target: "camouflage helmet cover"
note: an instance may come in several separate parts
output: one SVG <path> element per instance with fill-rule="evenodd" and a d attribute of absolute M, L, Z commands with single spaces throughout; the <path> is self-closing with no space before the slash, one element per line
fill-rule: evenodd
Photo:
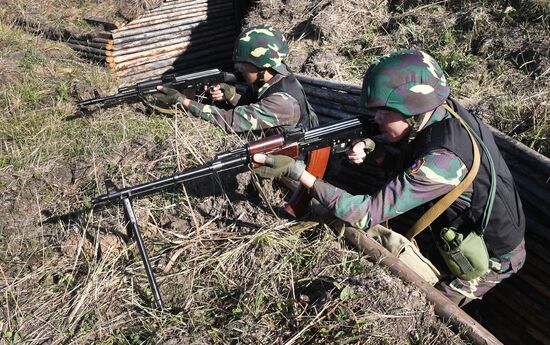
<path fill-rule="evenodd" d="M 369 67 L 363 81 L 360 106 L 364 108 L 388 108 L 399 112 L 408 117 L 422 114 L 436 108 L 445 102 L 450 93 L 444 74 L 436 60 L 426 53 L 419 50 L 401 50 L 382 57 L 379 61 Z"/>
<path fill-rule="evenodd" d="M 241 32 L 237 39 L 234 49 L 233 58 L 233 62 L 247 62 L 261 69 L 266 68 L 271 68 L 282 74 L 286 74 L 287 69 L 283 61 L 288 54 L 289 50 L 288 44 L 284 37 L 280 32 L 269 25 L 257 25 L 249 28 Z"/>

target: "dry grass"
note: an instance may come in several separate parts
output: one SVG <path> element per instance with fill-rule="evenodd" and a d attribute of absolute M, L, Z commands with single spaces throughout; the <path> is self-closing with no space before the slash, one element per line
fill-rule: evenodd
<path fill-rule="evenodd" d="M 281 205 L 284 195 L 265 181 L 260 183 L 269 200 L 263 200 L 255 190 L 249 173 L 221 175 L 217 178 L 198 181 L 159 195 L 134 200 L 134 206 L 166 306 L 173 312 L 160 312 L 151 308 L 152 297 L 135 244 L 126 238 L 122 211 L 115 206 L 80 213 L 52 223 L 42 223 L 51 214 L 65 214 L 89 204 L 90 197 L 103 192 L 102 178 L 109 175 L 122 186 L 151 180 L 209 160 L 218 152 L 240 145 L 238 137 L 222 135 L 222 131 L 183 114 L 172 117 L 144 113 L 128 105 L 101 110 L 88 117 L 73 118 L 77 91 L 86 98 L 94 87 L 105 93 L 114 92 L 117 82 L 101 67 L 87 64 L 64 45 L 26 34 L 14 27 L 0 23 L 0 61 L 9 68 L 2 70 L 0 89 L 0 184 L 5 192 L 0 197 L 0 342 L 7 344 L 155 344 L 300 343 L 323 344 L 329 342 L 410 344 L 414 343 L 455 344 L 463 342 L 435 318 L 433 310 L 418 292 L 348 248 L 328 229 L 321 227 L 298 233 L 289 230 L 299 224 L 274 216 L 267 205 Z"/>
<path fill-rule="evenodd" d="M 138 17 L 144 13 L 148 10 L 156 8 L 160 6 L 164 1 L 162 0 L 129 0 L 124 1 L 119 1 L 119 5 L 120 7 L 119 12 L 126 20 L 130 21 Z"/>
<path fill-rule="evenodd" d="M 91 24 L 87 23 L 84 19 L 89 17 L 99 18 L 108 22 L 118 24 L 122 24 L 132 20 L 144 13 L 146 10 L 158 7 L 164 0 L 132 0 L 128 1 L 108 0 L 87 1 L 79 0 L 44 0 L 33 2 L 18 0 L 0 0 L 0 15 L 4 20 L 21 22 L 31 24 L 39 24 L 39 28 L 43 30 L 56 30 L 65 31 L 77 36 L 89 33 L 96 32 L 99 28 Z"/>
<path fill-rule="evenodd" d="M 10 13 L 40 16 L 28 2 L 4 2 L 0 14 L 0 186 L 4 192 L 0 198 L 0 342 L 8 344 L 145 344 L 264 343 L 303 344 L 347 343 L 362 344 L 456 344 L 464 343 L 435 317 L 424 296 L 348 248 L 328 229 L 318 226 L 304 232 L 290 230 L 302 225 L 277 217 L 268 206 L 279 206 L 286 195 L 263 180 L 258 188 L 249 173 L 228 174 L 187 184 L 161 194 L 133 201 L 165 304 L 173 311 L 163 313 L 151 308 L 152 297 L 136 246 L 126 238 L 122 211 L 115 206 L 76 215 L 67 220 L 43 224 L 47 216 L 78 210 L 103 190 L 102 180 L 105 175 L 125 186 L 147 181 L 208 161 L 217 153 L 239 145 L 242 141 L 183 113 L 169 118 L 126 105 L 102 110 L 89 117 L 69 119 L 74 115 L 76 96 L 89 97 L 94 87 L 107 94 L 115 91 L 117 83 L 101 66 L 88 65 L 64 45 L 29 35 L 10 25 Z M 541 152 L 548 150 L 548 57 L 543 48 L 547 47 L 548 33 L 548 12 L 537 1 L 527 2 L 523 11 L 505 11 L 501 3 L 485 8 L 481 2 L 452 4 L 437 2 L 340 1 L 313 1 L 259 1 L 258 9 L 250 14 L 249 23 L 270 22 L 292 37 L 292 67 L 316 75 L 359 82 L 365 66 L 382 53 L 413 45 L 430 51 L 444 64 L 457 95 L 469 103 L 469 108 Z M 76 2 L 41 1 L 46 18 L 61 26 L 82 15 L 71 10 Z M 261 187 L 268 200 L 261 198 L 256 189 Z M 524 38 L 508 43 L 502 37 Z M 495 18 L 512 26 L 495 25 Z M 533 27 L 519 24 L 531 19 Z"/>

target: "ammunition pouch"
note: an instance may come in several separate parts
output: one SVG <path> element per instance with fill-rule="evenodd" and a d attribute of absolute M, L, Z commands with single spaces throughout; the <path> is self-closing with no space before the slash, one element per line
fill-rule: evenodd
<path fill-rule="evenodd" d="M 458 278 L 466 280 L 471 280 L 479 277 L 485 274 L 489 271 L 489 255 L 483 237 L 474 232 L 470 232 L 465 238 L 460 233 L 456 233 L 452 240 L 447 239 L 442 235 L 442 241 L 437 241 L 437 247 L 451 273 Z M 454 228 L 445 228 L 441 232 L 454 231 Z"/>

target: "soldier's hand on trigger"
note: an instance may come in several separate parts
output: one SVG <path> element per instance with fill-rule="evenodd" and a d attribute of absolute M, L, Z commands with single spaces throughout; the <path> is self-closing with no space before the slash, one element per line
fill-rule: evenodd
<path fill-rule="evenodd" d="M 221 83 L 209 88 L 210 94 L 213 101 L 218 102 L 225 101 L 230 101 L 234 98 L 236 94 L 236 90 L 234 86 L 225 83 Z"/>
<path fill-rule="evenodd" d="M 368 138 L 356 140 L 352 142 L 352 148 L 346 152 L 348 158 L 351 162 L 355 164 L 359 164 L 363 163 L 368 154 L 373 151 L 375 146 L 374 141 Z"/>
<path fill-rule="evenodd" d="M 186 98 L 185 96 L 175 89 L 159 85 L 157 88 L 158 92 L 153 94 L 154 98 L 161 102 L 171 106 L 181 104 Z"/>

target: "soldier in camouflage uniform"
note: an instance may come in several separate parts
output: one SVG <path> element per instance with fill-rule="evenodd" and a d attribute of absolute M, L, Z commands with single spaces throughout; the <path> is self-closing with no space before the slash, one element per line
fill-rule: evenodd
<path fill-rule="evenodd" d="M 479 170 L 473 182 L 449 208 L 431 224 L 428 244 L 434 247 L 442 229 L 452 226 L 463 235 L 482 229 L 483 239 L 489 255 L 489 271 L 474 279 L 467 280 L 451 275 L 442 275 L 435 286 L 458 305 L 480 298 L 490 289 L 519 270 L 523 265 L 525 257 L 524 235 L 525 221 L 520 200 L 510 172 L 497 148 L 491 133 L 485 124 L 462 108 L 452 97 L 443 72 L 435 60 L 426 53 L 416 50 L 404 50 L 385 56 L 367 70 L 363 83 L 361 104 L 375 112 L 375 121 L 388 142 L 404 142 L 406 148 L 405 159 L 406 165 L 401 173 L 374 195 L 354 195 L 314 177 L 304 170 L 303 164 L 287 157 L 255 155 L 254 160 L 266 165 L 256 170 L 260 175 L 268 177 L 286 176 L 298 180 L 310 189 L 310 194 L 337 217 L 353 227 L 365 230 L 419 206 L 430 206 L 449 192 L 464 179 L 473 163 L 473 144 L 464 128 L 456 118 L 452 118 L 448 109 L 452 109 L 473 129 L 487 149 L 481 156 Z M 492 157 L 496 186 L 492 208 L 487 217 L 483 216 L 488 201 L 491 182 L 491 164 L 487 156 Z M 356 144 L 348 154 L 348 158 L 359 165 L 365 158 L 364 141 Z M 443 261 L 431 260 L 441 272 L 448 272 Z"/>
<path fill-rule="evenodd" d="M 215 86 L 210 92 L 213 100 L 219 103 L 226 102 L 230 105 L 229 110 L 212 105 L 206 105 L 190 100 L 175 90 L 164 87 L 159 88 L 160 93 L 155 96 L 164 103 L 172 105 L 179 104 L 191 114 L 216 124 L 223 128 L 228 132 L 248 132 L 268 129 L 281 126 L 292 126 L 301 125 L 307 128 L 319 125 L 317 118 L 307 101 L 301 85 L 283 62 L 288 53 L 288 44 L 282 34 L 269 25 L 258 25 L 245 30 L 238 36 L 234 50 L 233 59 L 236 71 L 243 76 L 249 87 L 243 95 L 237 93 L 235 87 L 224 83 Z"/>

